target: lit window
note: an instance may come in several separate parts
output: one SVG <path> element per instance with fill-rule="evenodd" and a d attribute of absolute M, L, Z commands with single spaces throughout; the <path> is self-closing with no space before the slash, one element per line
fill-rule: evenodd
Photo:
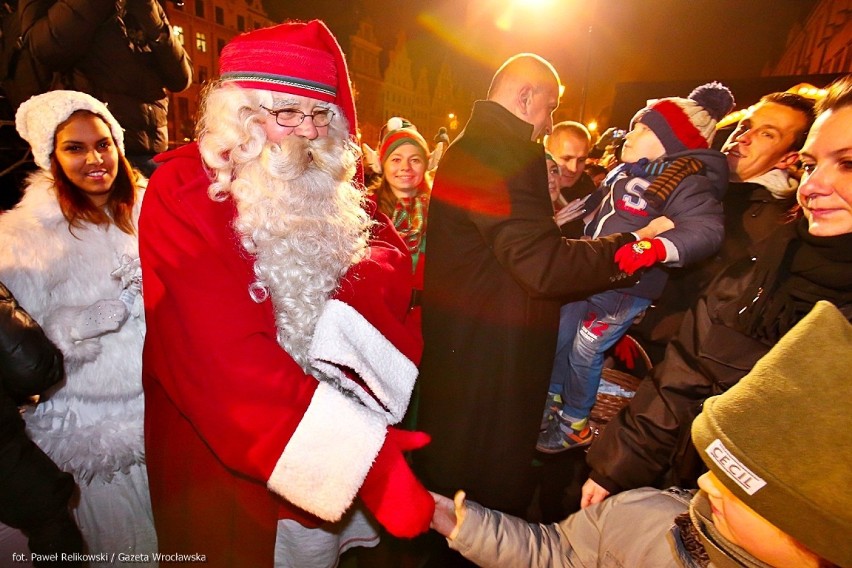
<path fill-rule="evenodd" d="M 182 26 L 172 25 L 172 33 L 177 39 L 181 46 L 185 46 L 185 38 L 184 31 Z"/>
<path fill-rule="evenodd" d="M 196 50 L 200 52 L 207 52 L 207 45 L 206 34 L 199 32 L 196 35 Z"/>

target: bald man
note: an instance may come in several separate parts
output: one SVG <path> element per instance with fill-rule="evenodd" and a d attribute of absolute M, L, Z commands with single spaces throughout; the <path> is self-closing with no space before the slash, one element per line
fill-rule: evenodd
<path fill-rule="evenodd" d="M 496 72 L 486 100 L 476 101 L 468 124 L 444 156 L 435 177 L 429 216 L 429 249 L 426 261 L 423 320 L 425 346 L 420 375 L 421 396 L 418 427 L 432 435 L 432 443 L 415 456 L 415 468 L 430 489 L 440 492 L 464 488 L 478 502 L 523 516 L 532 498 L 531 465 L 541 414 L 541 400 L 546 394 L 555 345 L 561 303 L 598 291 L 630 283 L 611 260 L 617 248 L 636 239 L 631 233 L 590 241 L 564 240 L 553 220 L 543 146 L 536 141 L 552 129 L 551 115 L 559 103 L 560 82 L 551 64 L 534 54 L 514 55 Z"/>

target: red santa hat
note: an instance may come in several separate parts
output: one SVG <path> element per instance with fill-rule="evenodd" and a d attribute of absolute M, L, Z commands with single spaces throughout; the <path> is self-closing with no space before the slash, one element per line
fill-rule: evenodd
<path fill-rule="evenodd" d="M 233 82 L 242 87 L 280 92 L 313 98 L 335 104 L 341 108 L 349 124 L 350 135 L 355 139 L 357 128 L 355 105 L 344 55 L 336 39 L 322 21 L 314 20 L 308 22 L 289 22 L 248 32 L 235 37 L 223 49 L 220 56 L 220 79 L 225 82 Z"/>

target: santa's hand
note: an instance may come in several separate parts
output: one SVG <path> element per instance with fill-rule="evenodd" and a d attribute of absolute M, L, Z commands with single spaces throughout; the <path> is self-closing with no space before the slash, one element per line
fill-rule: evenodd
<path fill-rule="evenodd" d="M 649 267 L 658 262 L 665 260 L 667 253 L 664 245 L 662 241 L 658 239 L 654 239 L 648 240 L 644 239 L 631 243 L 625 244 L 616 251 L 614 258 L 620 269 L 629 275 L 631 275 L 641 268 Z"/>
<path fill-rule="evenodd" d="M 72 317 L 70 336 L 73 340 L 78 341 L 93 338 L 119 329 L 126 320 L 129 314 L 128 308 L 120 299 L 100 300 L 87 307 L 79 309 Z"/>
<path fill-rule="evenodd" d="M 436 501 L 416 478 L 407 463 L 403 452 L 420 448 L 429 443 L 430 439 L 428 435 L 422 432 L 410 432 L 389 427 L 385 441 L 376 458 L 358 494 L 366 506 L 390 534 L 398 537 L 411 538 L 428 530 L 433 516 Z"/>

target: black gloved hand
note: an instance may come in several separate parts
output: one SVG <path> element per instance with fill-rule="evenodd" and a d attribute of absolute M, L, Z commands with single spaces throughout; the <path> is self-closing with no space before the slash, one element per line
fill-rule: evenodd
<path fill-rule="evenodd" d="M 598 140 L 595 144 L 595 148 L 603 150 L 614 141 L 614 134 L 617 129 L 614 127 L 610 127 L 602 133 Z"/>

